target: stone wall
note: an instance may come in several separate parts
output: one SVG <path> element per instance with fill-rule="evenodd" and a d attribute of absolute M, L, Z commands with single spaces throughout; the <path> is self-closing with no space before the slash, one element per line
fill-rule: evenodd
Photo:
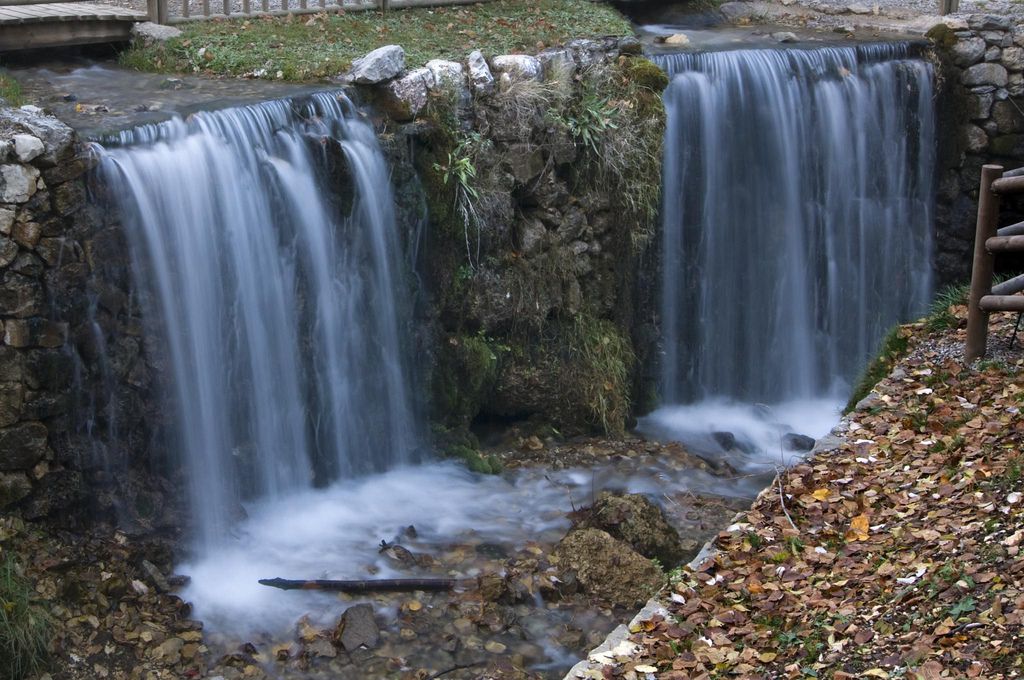
<path fill-rule="evenodd" d="M 940 78 L 940 117 L 939 140 L 940 174 L 938 192 L 936 269 L 941 283 L 967 280 L 970 272 L 981 165 L 997 162 L 1008 170 L 1024 166 L 1024 26 L 1016 25 L 1006 16 L 972 15 L 965 18 L 946 18 L 927 33 L 934 43 Z M 1021 207 L 1013 200 L 1005 202 L 1002 216 L 1004 223 L 1020 220 Z"/>
<path fill-rule="evenodd" d="M 621 431 L 648 391 L 643 370 L 651 365 L 657 336 L 653 315 L 655 252 L 664 112 L 659 95 L 667 82 L 663 72 L 641 56 L 637 40 L 582 40 L 532 56 L 470 54 L 464 62 L 436 61 L 406 72 L 398 46 L 385 47 L 357 62 L 349 78 L 384 116 L 385 140 L 393 133 L 410 144 L 415 181 L 424 193 L 428 223 L 419 269 L 428 299 L 421 309 L 432 339 L 424 349 L 432 357 L 429 400 L 436 420 L 459 430 L 478 418 L 509 420 L 537 418 L 566 431 L 596 430 Z"/>
<path fill-rule="evenodd" d="M 149 368 L 142 359 L 143 332 L 132 290 L 127 247 L 119 229 L 92 185 L 90 152 L 67 126 L 33 106 L 0 109 L 0 426 L 0 511 L 14 507 L 28 519 L 48 517 L 71 523 L 83 517 L 71 509 L 86 506 L 92 511 L 103 510 L 122 518 L 139 517 L 138 508 L 161 508 L 151 497 L 159 485 L 145 479 L 133 484 L 134 472 L 158 464 L 160 447 L 148 447 L 154 423 L 160 422 L 158 402 L 150 398 Z"/>
<path fill-rule="evenodd" d="M 82 283 L 84 254 L 80 244 L 66 238 L 83 200 L 85 162 L 76 157 L 77 147 L 71 130 L 56 120 L 27 107 L 21 110 L 5 109 L 0 115 L 0 329 L 0 509 L 27 497 L 44 484 L 65 476 L 53 445 L 57 436 L 66 429 L 73 394 L 73 371 L 67 350 L 70 326 L 60 311 L 68 301 L 55 299 L 54 293 Z"/>

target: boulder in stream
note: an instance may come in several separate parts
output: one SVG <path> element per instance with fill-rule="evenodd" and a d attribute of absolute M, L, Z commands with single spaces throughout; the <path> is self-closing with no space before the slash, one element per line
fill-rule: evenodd
<path fill-rule="evenodd" d="M 335 630 L 335 640 L 346 652 L 351 652 L 362 646 L 372 649 L 379 643 L 380 636 L 379 629 L 375 621 L 373 607 L 369 604 L 360 604 L 349 608 L 343 614 Z"/>
<path fill-rule="evenodd" d="M 572 531 L 558 544 L 550 559 L 562 573 L 573 572 L 581 587 L 586 594 L 614 606 L 633 608 L 647 601 L 664 583 L 665 577 L 662 571 L 650 560 L 639 555 L 627 544 L 598 529 L 585 528 Z"/>
<path fill-rule="evenodd" d="M 678 532 L 667 521 L 661 509 L 642 494 L 618 494 L 603 491 L 598 496 L 593 506 L 577 526 L 599 529 L 628 544 L 639 554 L 650 559 L 656 559 L 667 569 L 680 564 L 686 557 Z"/>
<path fill-rule="evenodd" d="M 814 447 L 816 440 L 809 436 L 797 433 L 789 432 L 783 436 L 782 441 L 783 445 L 789 450 L 802 451 L 811 451 Z"/>

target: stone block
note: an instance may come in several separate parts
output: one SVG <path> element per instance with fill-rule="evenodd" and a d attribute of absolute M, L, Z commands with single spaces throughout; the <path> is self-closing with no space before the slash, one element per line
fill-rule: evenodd
<path fill-rule="evenodd" d="M 962 81 L 964 85 L 971 86 L 989 85 L 997 87 L 1003 87 L 1007 84 L 1008 76 L 1006 68 L 999 64 L 993 63 L 983 63 L 972 66 L 964 71 L 962 75 Z"/>
<path fill-rule="evenodd" d="M 46 427 L 42 423 L 34 422 L 27 422 L 0 429 L 0 471 L 25 471 L 30 470 L 45 456 L 48 436 Z"/>
<path fill-rule="evenodd" d="M 25 203 L 34 195 L 37 189 L 37 182 L 40 176 L 39 170 L 31 166 L 15 164 L 0 165 L 0 203 Z"/>

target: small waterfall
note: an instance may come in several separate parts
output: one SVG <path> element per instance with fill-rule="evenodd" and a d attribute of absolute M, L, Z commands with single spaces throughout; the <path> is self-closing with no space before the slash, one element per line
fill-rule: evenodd
<path fill-rule="evenodd" d="M 198 114 L 122 133 L 102 154 L 101 169 L 120 209 L 132 251 L 136 283 L 152 303 L 147 322 L 166 350 L 168 398 L 176 410 L 177 442 L 188 476 L 201 543 L 208 547 L 224 534 L 241 499 L 278 497 L 332 479 L 383 470 L 410 459 L 417 436 L 403 338 L 409 315 L 389 174 L 371 127 L 358 119 L 349 101 L 329 93 Z"/>
<path fill-rule="evenodd" d="M 767 49 L 655 56 L 673 79 L 664 96 L 668 115 L 664 169 L 663 337 L 665 345 L 663 399 L 667 404 L 719 397 L 749 402 L 779 403 L 787 400 L 844 396 L 887 328 L 922 311 L 930 298 L 935 130 L 931 66 L 912 56 L 907 43 L 812 49 Z"/>

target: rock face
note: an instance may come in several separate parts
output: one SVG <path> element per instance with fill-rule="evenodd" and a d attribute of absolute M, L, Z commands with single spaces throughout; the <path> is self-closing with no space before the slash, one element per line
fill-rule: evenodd
<path fill-rule="evenodd" d="M 468 62 L 470 84 L 474 93 L 477 95 L 487 94 L 493 91 L 495 82 L 494 77 L 482 53 L 478 50 L 469 53 Z"/>
<path fill-rule="evenodd" d="M 352 652 L 363 646 L 369 649 L 376 647 L 379 642 L 380 634 L 374 618 L 373 606 L 365 603 L 348 608 L 342 616 L 335 631 L 335 639 L 342 648 L 348 652 Z"/>
<path fill-rule="evenodd" d="M 1008 81 L 1008 76 L 1006 68 L 1000 64 L 992 63 L 983 63 L 972 66 L 965 71 L 962 77 L 964 85 L 972 86 L 989 85 L 999 87 L 1005 87 Z"/>
<path fill-rule="evenodd" d="M 25 203 L 34 195 L 37 189 L 37 183 L 40 173 L 38 169 L 31 166 L 16 164 L 0 165 L 0 201 L 7 203 Z"/>
<path fill-rule="evenodd" d="M 397 45 L 388 45 L 377 49 L 354 61 L 347 77 L 350 82 L 363 85 L 380 83 L 396 77 L 405 69 L 405 56 L 404 49 Z"/>
<path fill-rule="evenodd" d="M 383 96 L 378 97 L 377 102 L 381 109 L 397 121 L 406 121 L 411 120 L 424 109 L 427 103 L 428 91 L 434 80 L 433 72 L 426 68 L 420 68 L 387 83 L 382 90 Z"/>
<path fill-rule="evenodd" d="M 645 602 L 664 584 L 664 575 L 652 561 L 637 554 L 625 543 L 598 529 L 581 529 L 570 532 L 559 544 L 550 558 L 562 572 L 573 572 L 584 592 L 600 601 L 619 607 L 633 608 Z"/>
<path fill-rule="evenodd" d="M 617 494 L 601 492 L 589 512 L 584 511 L 584 517 L 578 526 L 600 529 L 628 544 L 639 554 L 650 559 L 657 559 L 665 569 L 671 569 L 683 562 L 686 557 L 678 532 L 669 524 L 660 508 L 642 494 Z"/>
<path fill-rule="evenodd" d="M 1024 48 L 1024 28 L 1012 25 L 1007 17 L 976 14 L 962 19 L 947 18 L 927 32 L 935 44 L 940 90 L 937 97 L 940 125 L 938 163 L 939 188 L 936 204 L 936 271 L 939 285 L 969 278 L 977 206 L 976 201 L 981 165 L 995 162 L 1009 168 L 1017 167 L 1024 158 L 1024 140 L 1018 107 L 1024 108 Z M 1024 210 L 1024 202 L 1009 197 L 1003 204 L 1003 217 L 1016 222 Z"/>

